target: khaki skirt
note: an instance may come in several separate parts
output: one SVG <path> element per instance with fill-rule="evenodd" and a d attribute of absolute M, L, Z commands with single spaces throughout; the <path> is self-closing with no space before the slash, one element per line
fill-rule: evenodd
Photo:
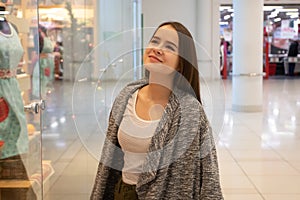
<path fill-rule="evenodd" d="M 136 187 L 135 185 L 131 185 L 127 184 L 122 181 L 122 178 L 120 178 L 120 179 L 116 185 L 115 184 L 114 199 L 117 200 L 138 200 L 138 197 L 136 191 Z"/>

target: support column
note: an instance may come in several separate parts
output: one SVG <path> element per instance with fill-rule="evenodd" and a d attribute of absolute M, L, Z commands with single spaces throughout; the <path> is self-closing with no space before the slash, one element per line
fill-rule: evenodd
<path fill-rule="evenodd" d="M 101 0 L 94 0 L 93 3 L 94 6 L 95 4 L 94 11 L 94 31 L 93 29 L 94 33 L 94 44 L 99 44 L 103 39 L 103 37 L 101 33 L 100 35 L 101 28 L 100 28 L 102 23 L 101 22 L 101 8 L 104 7 L 100 4 L 102 3 L 103 5 L 103 1 Z"/>
<path fill-rule="evenodd" d="M 195 39 L 197 43 L 198 60 L 199 70 L 200 75 L 204 78 L 209 80 L 218 79 L 220 78 L 219 59 L 219 45 L 220 41 L 219 28 L 219 15 L 220 17 L 219 8 L 220 5 L 219 0 L 197 0 L 196 13 L 196 18 L 197 22 L 196 33 Z"/>
<path fill-rule="evenodd" d="M 232 108 L 234 111 L 251 112 L 258 112 L 262 111 L 263 75 L 262 76 L 263 70 L 263 0 L 233 0 L 234 15 L 233 24 L 233 61 L 232 92 Z"/>
<path fill-rule="evenodd" d="M 94 27 L 93 31 L 94 41 L 94 50 L 95 52 L 93 56 L 94 62 L 93 67 L 92 80 L 97 80 L 99 77 L 99 66 L 101 66 L 100 61 L 100 50 L 99 46 L 102 41 L 104 40 L 103 37 L 101 25 L 102 25 L 103 17 L 101 16 L 102 12 L 101 7 L 102 9 L 103 0 L 94 0 L 93 3 L 94 6 L 95 4 L 94 15 Z"/>

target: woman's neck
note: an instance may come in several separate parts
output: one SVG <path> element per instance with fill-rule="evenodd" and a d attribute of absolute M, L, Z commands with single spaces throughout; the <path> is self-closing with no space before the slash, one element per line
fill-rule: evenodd
<path fill-rule="evenodd" d="M 173 88 L 173 76 L 175 75 L 169 74 L 171 75 L 162 74 L 154 72 L 150 72 L 149 77 L 148 93 L 149 97 L 153 100 L 168 100 L 170 95 Z"/>

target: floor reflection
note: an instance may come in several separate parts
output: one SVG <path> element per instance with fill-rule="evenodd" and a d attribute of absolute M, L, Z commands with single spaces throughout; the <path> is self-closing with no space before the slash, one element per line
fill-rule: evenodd
<path fill-rule="evenodd" d="M 271 78 L 263 81 L 263 113 L 240 113 L 231 111 L 231 79 L 222 80 L 222 84 L 218 83 L 207 83 L 203 96 L 206 101 L 205 108 L 212 123 L 213 128 L 217 133 L 216 142 L 218 146 L 218 150 L 221 179 L 225 199 L 230 200 L 238 199 L 249 200 L 262 199 L 266 200 L 289 199 L 300 199 L 300 158 L 298 154 L 300 150 L 300 94 L 299 90 L 300 78 L 288 79 Z M 74 84 L 66 81 L 56 81 L 54 85 L 54 91 L 48 95 L 47 104 L 47 109 L 43 114 L 43 159 L 52 161 L 55 173 L 45 188 L 45 199 L 49 200 L 70 199 L 88 199 L 94 179 L 101 147 L 111 103 L 117 92 L 125 83 L 108 82 L 104 83 L 92 82 L 87 81 L 80 86 L 81 91 L 76 91 L 74 97 Z M 205 91 L 212 92 L 208 95 Z"/>

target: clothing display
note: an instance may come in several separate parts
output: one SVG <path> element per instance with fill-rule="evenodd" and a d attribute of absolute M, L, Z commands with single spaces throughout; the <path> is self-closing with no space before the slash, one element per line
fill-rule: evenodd
<path fill-rule="evenodd" d="M 52 55 L 53 50 L 53 46 L 52 42 L 49 37 L 44 37 L 43 40 L 43 47 L 40 53 L 39 62 L 36 63 L 33 71 L 32 86 L 32 93 L 37 99 L 39 96 L 41 90 L 41 98 L 43 98 L 44 99 L 46 94 L 49 89 L 51 89 L 51 84 L 53 80 L 54 76 L 54 58 Z"/>
<path fill-rule="evenodd" d="M 209 123 L 202 106 L 196 98 L 184 91 L 177 89 L 171 95 L 162 117 L 152 138 L 148 149 L 148 153 L 144 162 L 142 171 L 138 179 L 136 186 L 136 191 L 139 199 L 214 199 L 219 200 L 223 199 L 219 179 L 218 167 L 216 150 L 212 133 Z M 135 91 L 148 84 L 148 79 L 143 79 L 132 83 L 125 87 L 117 97 L 113 105 L 110 115 L 106 138 L 102 151 L 94 186 L 90 199 L 96 200 L 101 199 L 109 200 L 114 198 L 114 191 L 115 187 L 122 175 L 122 169 L 124 165 L 124 154 L 118 142 L 117 135 L 120 124 L 129 99 Z"/>
<path fill-rule="evenodd" d="M 16 78 L 16 71 L 19 63 L 23 55 L 24 51 L 17 33 L 14 29 L 12 25 L 7 22 L 0 22 L 1 23 L 8 23 L 10 30 L 11 34 L 5 34 L 0 31 L 0 94 L 0 98 L 2 98 L 8 103 L 9 107 L 9 113 L 6 119 L 0 123 L 0 140 L 3 140 L 5 143 L 0 157 L 1 159 L 25 153 L 28 149 L 28 140 L 27 127 L 24 110 L 23 99 L 22 99 L 18 81 Z"/>

